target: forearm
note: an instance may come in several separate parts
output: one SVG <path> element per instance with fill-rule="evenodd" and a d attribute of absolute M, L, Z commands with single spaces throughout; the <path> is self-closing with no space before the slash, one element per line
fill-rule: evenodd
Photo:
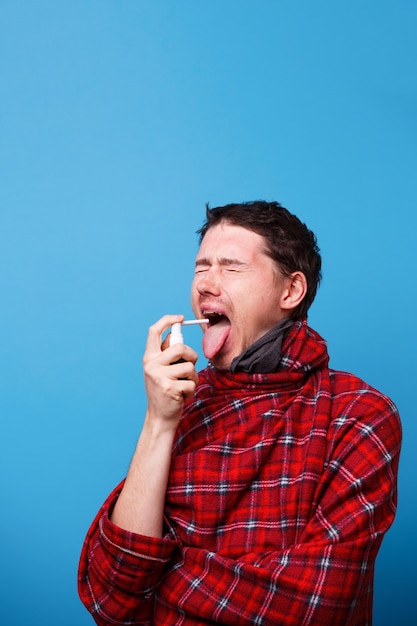
<path fill-rule="evenodd" d="M 264 624 L 279 624 L 287 626 L 314 626 L 318 624 L 353 624 L 363 626 L 366 622 L 361 608 L 372 578 L 373 564 L 380 540 L 376 539 L 372 542 L 365 540 L 345 545 L 302 545 L 264 555 L 247 555 L 238 560 L 226 558 L 212 552 L 185 548 L 181 565 L 173 568 L 164 581 L 164 588 L 160 591 L 161 599 L 156 616 L 157 623 L 165 623 L 165 607 L 171 604 L 199 623 L 205 620 L 230 626 L 251 626 L 255 623 Z"/>
<path fill-rule="evenodd" d="M 154 537 L 162 537 L 163 529 L 163 520 L 165 496 L 169 473 L 171 458 L 172 445 L 175 432 L 171 425 L 161 424 L 152 420 L 148 413 L 124 485 L 111 515 L 111 521 L 119 527 L 134 533 Z"/>
<path fill-rule="evenodd" d="M 143 360 L 145 384 L 148 401 L 148 407 L 142 432 L 139 439 L 123 489 L 114 508 L 111 519 L 114 524 L 131 532 L 152 537 L 162 537 L 165 498 L 170 468 L 173 442 L 177 426 L 182 414 L 185 398 L 193 395 L 198 378 L 194 365 L 198 355 L 190 348 L 182 345 L 164 349 L 164 343 L 161 343 L 161 335 L 170 324 L 181 321 L 182 316 L 166 316 L 149 328 L 147 346 Z M 174 364 L 179 358 L 184 359 L 184 363 Z"/>

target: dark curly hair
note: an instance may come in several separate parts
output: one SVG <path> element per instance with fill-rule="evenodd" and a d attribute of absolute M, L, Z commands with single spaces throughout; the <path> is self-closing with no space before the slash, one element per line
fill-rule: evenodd
<path fill-rule="evenodd" d="M 211 208 L 206 204 L 206 220 L 201 228 L 197 232 L 200 244 L 208 230 L 212 227 L 222 222 L 242 227 L 255 232 L 264 238 L 266 245 L 266 252 L 275 262 L 282 273 L 288 276 L 297 271 L 303 272 L 307 281 L 307 291 L 303 300 L 292 313 L 292 318 L 296 320 L 307 317 L 307 313 L 315 297 L 321 278 L 321 257 L 316 237 L 312 231 L 294 215 L 277 202 L 269 202 L 259 200 L 254 201 Z"/>

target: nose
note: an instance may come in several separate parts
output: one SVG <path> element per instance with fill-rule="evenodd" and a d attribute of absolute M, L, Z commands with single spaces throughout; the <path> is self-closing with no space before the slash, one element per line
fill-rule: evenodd
<path fill-rule="evenodd" d="M 217 272 L 215 268 L 212 267 L 201 272 L 197 272 L 194 279 L 194 285 L 196 289 L 199 293 L 201 295 L 209 294 L 214 295 L 219 295 L 221 286 L 219 273 Z"/>

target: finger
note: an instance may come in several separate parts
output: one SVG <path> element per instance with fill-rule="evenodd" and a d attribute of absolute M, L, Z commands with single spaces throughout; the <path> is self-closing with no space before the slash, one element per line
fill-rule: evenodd
<path fill-rule="evenodd" d="M 161 363 L 167 364 L 171 364 L 181 360 L 189 362 L 194 366 L 198 359 L 198 355 L 196 351 L 191 347 L 185 344 L 175 344 L 174 346 L 170 346 L 164 350 L 163 348 L 163 359 L 161 359 Z"/>
<path fill-rule="evenodd" d="M 161 343 L 161 350 L 163 351 L 170 347 L 170 333 L 168 333 Z"/>
<path fill-rule="evenodd" d="M 198 381 L 198 375 L 195 368 L 193 363 L 190 361 L 182 361 L 180 362 L 173 362 L 170 366 L 170 377 L 174 379 L 189 380 L 194 381 L 196 384 Z"/>
<path fill-rule="evenodd" d="M 183 321 L 184 317 L 183 315 L 165 315 L 159 320 L 155 323 L 149 327 L 147 341 L 145 350 L 152 353 L 161 351 L 162 335 L 172 324 Z"/>
<path fill-rule="evenodd" d="M 181 393 L 183 398 L 188 398 L 193 396 L 195 392 L 196 387 L 196 383 L 195 381 L 180 379 L 182 380 L 178 381 L 180 385 L 179 389 Z"/>

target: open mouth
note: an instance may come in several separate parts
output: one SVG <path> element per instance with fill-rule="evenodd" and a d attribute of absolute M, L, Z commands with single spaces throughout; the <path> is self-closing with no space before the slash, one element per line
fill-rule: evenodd
<path fill-rule="evenodd" d="M 204 311 L 203 314 L 205 318 L 209 319 L 209 327 L 215 326 L 215 325 L 225 321 L 229 322 L 228 318 L 224 315 L 218 312 Z"/>
<path fill-rule="evenodd" d="M 216 311 L 209 310 L 205 310 L 201 312 L 210 321 L 204 333 L 203 340 L 203 349 L 205 356 L 209 359 L 213 359 L 218 354 L 225 344 L 229 335 L 231 327 L 230 321 L 227 316 Z"/>

